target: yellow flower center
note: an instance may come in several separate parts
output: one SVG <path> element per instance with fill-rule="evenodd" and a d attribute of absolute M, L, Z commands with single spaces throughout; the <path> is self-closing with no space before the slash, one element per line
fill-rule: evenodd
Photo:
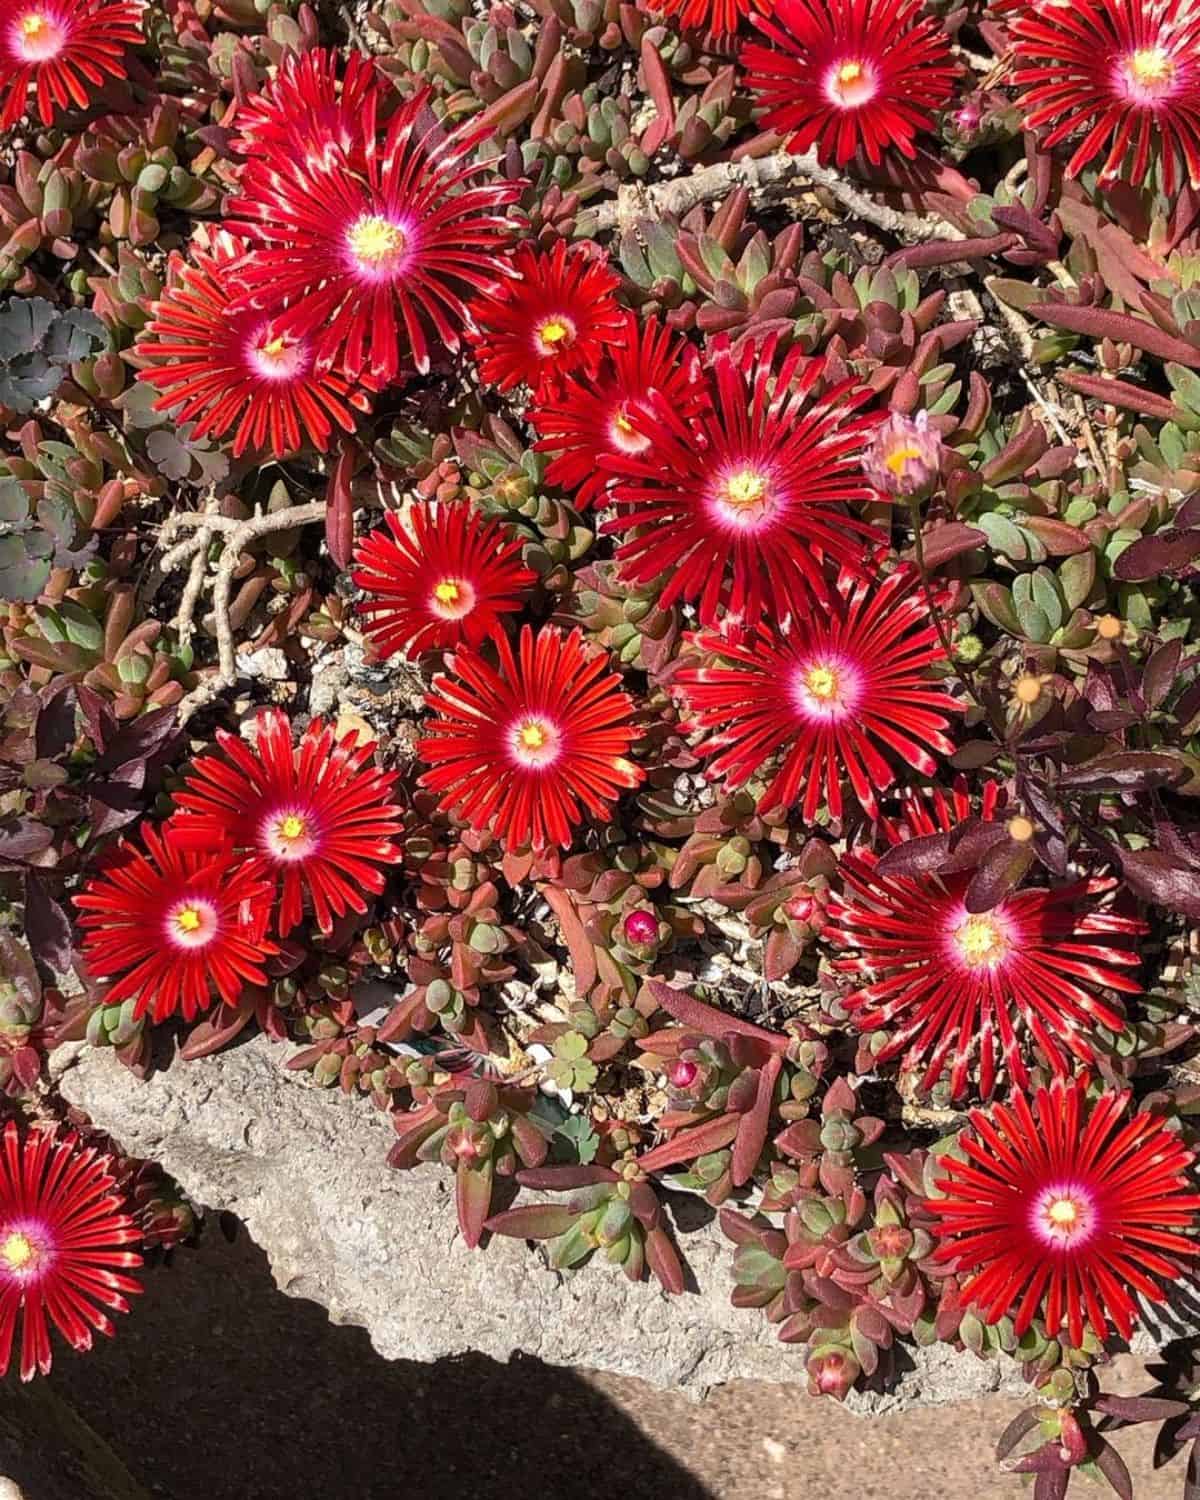
<path fill-rule="evenodd" d="M 297 815 L 291 814 L 280 819 L 278 826 L 278 834 L 281 839 L 289 841 L 295 841 L 305 836 L 306 826 L 303 819 Z"/>
<path fill-rule="evenodd" d="M 201 928 L 202 918 L 200 913 L 195 907 L 185 907 L 177 914 L 175 919 L 178 930 L 185 934 L 193 934 Z"/>
<path fill-rule="evenodd" d="M 1111 614 L 1105 614 L 1099 618 L 1096 625 L 1097 633 L 1101 639 L 1112 641 L 1121 637 L 1124 630 L 1124 624 L 1118 616 Z"/>
<path fill-rule="evenodd" d="M 260 346 L 259 353 L 269 360 L 278 361 L 286 354 L 288 347 L 286 340 L 279 336 Z"/>
<path fill-rule="evenodd" d="M 461 590 L 458 582 L 451 580 L 446 580 L 437 584 L 434 589 L 434 596 L 439 603 L 446 604 L 455 604 L 459 599 Z"/>
<path fill-rule="evenodd" d="M 614 426 L 623 434 L 627 436 L 635 435 L 636 430 L 623 409 L 619 410 L 614 418 Z"/>
<path fill-rule="evenodd" d="M 765 477 L 756 471 L 746 469 L 732 476 L 724 483 L 723 498 L 727 504 L 736 508 L 746 508 L 760 503 L 766 495 L 767 487 Z"/>
<path fill-rule="evenodd" d="M 48 27 L 48 20 L 42 15 L 35 12 L 24 16 L 20 23 L 23 36 L 28 39 L 37 39 Z"/>
<path fill-rule="evenodd" d="M 351 252 L 359 261 L 372 265 L 378 265 L 397 256 L 405 248 L 405 238 L 402 229 L 380 215 L 366 215 L 359 219 L 349 231 L 348 241 Z"/>
<path fill-rule="evenodd" d="M 1175 67 L 1173 62 L 1160 47 L 1136 50 L 1129 58 L 1127 64 L 1128 74 L 1137 85 L 1151 89 L 1169 83 L 1174 75 Z"/>
<path fill-rule="evenodd" d="M 543 748 L 546 743 L 547 737 L 545 727 L 531 720 L 520 728 L 519 737 L 522 746 L 531 750 L 537 750 Z"/>
<path fill-rule="evenodd" d="M 1048 1222 L 1055 1228 L 1072 1228 L 1079 1220 L 1079 1206 L 1075 1201 L 1067 1197 L 1061 1197 L 1052 1200 L 1047 1206 L 1045 1211 Z"/>
<path fill-rule="evenodd" d="M 844 86 L 859 82 L 863 75 L 863 68 L 861 63 L 852 61 L 842 64 L 839 68 L 837 74 L 837 81 L 839 85 Z"/>
<path fill-rule="evenodd" d="M 812 696 L 823 701 L 830 701 L 839 696 L 839 683 L 837 674 L 831 667 L 818 665 L 811 668 L 805 673 L 805 684 Z"/>
<path fill-rule="evenodd" d="M 899 478 L 903 477 L 906 466 L 910 461 L 921 459 L 921 453 L 919 449 L 913 446 L 904 446 L 894 450 L 885 458 L 885 465 L 891 472 Z"/>
<path fill-rule="evenodd" d="M 26 1267 L 34 1258 L 36 1253 L 33 1245 L 27 1236 L 15 1231 L 7 1237 L 0 1246 L 0 1257 L 11 1270 L 18 1271 Z"/>
<path fill-rule="evenodd" d="M 559 346 L 569 346 L 573 339 L 573 330 L 569 323 L 561 318 L 550 318 L 537 329 L 537 337 L 547 352 L 557 352 Z"/>
<path fill-rule="evenodd" d="M 1042 695 L 1043 687 L 1041 680 L 1037 677 L 1032 675 L 1023 675 L 1015 681 L 1013 692 L 1018 703 L 1027 706 L 1031 706 L 1038 702 Z"/>
<path fill-rule="evenodd" d="M 991 917 L 980 915 L 969 918 L 955 933 L 955 942 L 962 957 L 970 967 L 986 967 L 995 964 L 1003 955 L 1008 945 L 1007 940 L 997 924 Z"/>
<path fill-rule="evenodd" d="M 1007 822 L 1006 830 L 1010 838 L 1016 843 L 1027 843 L 1033 839 L 1036 831 L 1032 822 L 1027 818 L 1021 815 L 1016 815 Z"/>

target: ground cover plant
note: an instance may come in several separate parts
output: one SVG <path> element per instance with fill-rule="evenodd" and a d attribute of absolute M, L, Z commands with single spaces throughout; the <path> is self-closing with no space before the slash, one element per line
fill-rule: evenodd
<path fill-rule="evenodd" d="M 818 1394 L 889 1382 L 914 1343 L 1020 1361 L 1033 1403 L 1001 1440 L 1001 1459 L 1054 1500 L 1080 1471 L 1131 1494 L 1113 1430 L 1158 1421 L 1164 1461 L 1199 1434 L 1200 1343 L 1170 1343 L 1151 1395 L 1102 1396 L 1096 1371 L 1196 1271 L 1200 858 L 1200 292 L 1200 12 L 1187 0 L 526 0 L 295 4 L 285 0 L 0 0 L 0 1365 L 27 1379 L 50 1368 L 52 1326 L 79 1349 L 128 1307 L 139 1265 L 195 1233 L 195 1213 L 169 1181 L 65 1109 L 46 1061 L 66 1041 L 111 1048 L 129 1069 L 188 1065 L 258 1026 L 280 1042 L 280 1063 L 390 1114 L 395 1170 L 437 1160 L 454 1174 L 462 1238 L 537 1241 L 554 1266 L 686 1286 L 665 1203 L 690 1192 L 721 1214 L 736 1305 L 775 1324 Z"/>

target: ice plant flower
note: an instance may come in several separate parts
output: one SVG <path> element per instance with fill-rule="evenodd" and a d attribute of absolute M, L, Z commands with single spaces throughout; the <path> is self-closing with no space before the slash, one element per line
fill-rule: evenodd
<path fill-rule="evenodd" d="M 1064 1328 L 1073 1346 L 1082 1344 L 1086 1324 L 1103 1341 L 1114 1328 L 1128 1340 L 1137 1317 L 1135 1293 L 1157 1303 L 1164 1299 L 1161 1280 L 1174 1280 L 1196 1258 L 1200 1245 L 1195 1236 L 1200 1208 L 1192 1166 L 1196 1156 L 1162 1120 L 1143 1112 L 1126 1119 L 1130 1092 L 1106 1092 L 1089 1105 L 1086 1080 L 1078 1079 L 1038 1089 L 1032 1105 L 1020 1091 L 990 1112 L 972 1111 L 970 1128 L 958 1137 L 966 1161 L 947 1155 L 939 1159 L 946 1174 L 936 1184 L 945 1197 L 931 1198 L 926 1205 L 936 1219 L 937 1260 L 951 1262 L 962 1280 L 961 1299 L 978 1307 L 990 1325 L 1011 1314 L 1018 1337 L 1042 1314 L 1051 1338 Z"/>
<path fill-rule="evenodd" d="M 1111 182 L 1120 176 L 1137 185 L 1145 180 L 1153 154 L 1161 159 L 1163 190 L 1174 195 L 1182 166 L 1192 187 L 1200 187 L 1200 9 L 1187 0 L 1080 0 L 1068 6 L 1028 6 L 1009 22 L 1016 66 L 1011 82 L 1023 91 L 1016 102 L 1024 110 L 1026 128 L 1039 132 L 1046 150 L 1071 137 L 1081 136 L 1067 165 L 1067 176 L 1075 176 L 1102 154 L 1100 181 Z"/>
<path fill-rule="evenodd" d="M 755 9 L 769 9 L 770 0 L 659 0 L 654 9 L 663 15 L 678 17 L 680 26 L 720 37 L 729 36 L 737 31 L 740 22 Z"/>
<path fill-rule="evenodd" d="M 87 965 L 94 977 L 111 981 L 104 998 L 114 1006 L 132 998 L 136 1017 L 149 1013 L 155 1022 L 179 1013 L 188 1022 L 214 1004 L 213 990 L 224 1004 L 235 1005 L 247 985 L 266 986 L 264 962 L 279 951 L 266 934 L 272 903 L 271 886 L 253 869 L 233 861 L 228 847 L 198 849 L 181 840 L 173 820 L 160 829 L 144 826 L 144 852 L 125 840 L 75 898 Z"/>
<path fill-rule="evenodd" d="M 881 750 L 929 776 L 938 768 L 930 749 L 947 756 L 955 748 L 944 732 L 960 705 L 928 672 L 943 655 L 915 570 L 902 567 L 876 584 L 844 572 L 834 587 L 814 580 L 812 602 L 804 612 L 733 635 L 701 631 L 694 644 L 712 659 L 700 667 L 682 669 L 675 679 L 685 704 L 688 727 L 710 732 L 698 753 L 711 758 L 710 773 L 739 787 L 776 756 L 780 761 L 759 801 L 763 809 L 802 803 L 800 818 L 810 824 L 823 802 L 835 819 L 843 813 L 841 779 L 844 774 L 860 804 L 874 816 L 877 793 L 895 781 L 897 772 Z"/>
<path fill-rule="evenodd" d="M 652 441 L 635 427 L 634 416 L 656 392 L 687 423 L 706 411 L 707 395 L 699 373 L 697 352 L 683 337 L 673 334 L 652 317 L 641 323 L 634 314 L 626 314 L 623 339 L 607 350 L 607 359 L 593 378 L 568 377 L 529 410 L 529 419 L 541 437 L 534 449 L 556 454 L 546 468 L 546 480 L 571 492 L 575 505 L 582 510 L 602 499 L 614 476 L 599 465 L 605 456 L 644 453 Z"/>
<path fill-rule="evenodd" d="M 753 16 L 752 20 L 774 46 L 748 43 L 740 51 L 749 86 L 763 110 L 760 125 L 789 135 L 788 148 L 798 154 L 815 148 L 820 161 L 843 166 L 860 150 L 875 165 L 892 149 L 913 158 L 915 135 L 934 128 L 934 115 L 951 100 L 959 71 L 940 21 L 924 12 L 922 0 L 775 0 L 769 16 Z"/>
<path fill-rule="evenodd" d="M 362 122 L 368 99 L 380 90 L 380 75 L 372 60 L 361 52 L 352 52 L 344 63 L 344 76 L 339 77 L 342 60 L 334 49 L 314 48 L 303 52 L 285 51 L 276 72 L 260 92 L 237 104 L 233 148 L 245 156 L 271 149 L 287 151 L 301 147 L 321 158 L 330 146 L 352 158 L 363 153 Z"/>
<path fill-rule="evenodd" d="M 505 213 L 522 188 L 491 173 L 492 161 L 475 159 L 475 149 L 488 135 L 487 127 L 466 126 L 448 135 L 432 114 L 428 90 L 403 103 L 391 117 L 380 140 L 377 133 L 378 90 L 368 90 L 361 105 L 361 146 L 343 152 L 331 136 L 323 153 L 271 139 L 245 164 L 238 197 L 228 207 L 228 227 L 249 239 L 255 251 L 238 273 L 254 307 L 289 305 L 279 331 L 292 339 L 316 339 L 320 363 L 340 361 L 350 373 L 366 370 L 374 384 L 388 384 L 397 377 L 405 349 L 419 372 L 430 368 L 430 340 L 452 354 L 458 350 L 465 309 L 461 294 L 494 283 L 499 251 L 512 230 Z"/>
<path fill-rule="evenodd" d="M 575 372 L 595 373 L 604 355 L 627 336 L 626 314 L 614 298 L 620 280 L 603 259 L 584 246 L 568 246 L 560 239 L 549 252 L 540 251 L 524 241 L 511 256 L 512 279 L 499 279 L 471 302 L 468 337 L 482 381 L 505 392 L 522 383 L 542 393 L 563 376 Z"/>
<path fill-rule="evenodd" d="M 1133 942 L 1148 929 L 1142 921 L 1112 909 L 1115 880 L 1095 877 L 1052 888 L 1018 888 L 985 913 L 968 913 L 964 897 L 973 871 L 914 877 L 878 873 L 875 853 L 860 848 L 844 855 L 838 867 L 842 891 L 831 899 L 824 938 L 842 952 L 832 967 L 861 985 L 839 1001 L 858 1030 L 892 1032 L 877 1056 L 882 1062 L 902 1055 L 905 1068 L 922 1070 L 921 1086 L 928 1090 L 948 1071 L 952 1098 L 962 1097 L 977 1059 L 981 1096 L 992 1096 L 1001 1057 L 1014 1084 L 1029 1087 L 1024 1050 L 1030 1045 L 1057 1075 L 1068 1075 L 1076 1061 L 1093 1062 L 1096 1053 L 1088 1034 L 1101 1025 L 1119 1033 L 1126 1026 L 1120 1005 L 1104 992 L 1138 993 L 1141 987 L 1128 971 L 1139 965 Z M 888 841 L 952 830 L 972 814 L 966 794 L 960 788 L 949 800 L 940 792 L 929 799 L 908 797 L 902 825 L 887 821 L 880 830 Z M 983 817 L 990 822 L 996 805 L 993 794 L 984 801 Z"/>
<path fill-rule="evenodd" d="M 524 626 L 516 657 L 505 634 L 495 637 L 498 665 L 467 647 L 454 653 L 450 674 L 437 676 L 425 701 L 432 713 L 418 747 L 418 760 L 427 767 L 419 781 L 440 797 L 439 806 L 478 830 L 492 827 L 507 848 L 569 846 L 573 828 L 587 815 L 604 820 L 619 794 L 640 784 L 643 773 L 626 756 L 636 735 L 632 702 L 604 652 L 588 650 L 578 629 L 567 635 L 550 625 L 536 632 Z"/>
<path fill-rule="evenodd" d="M 453 647 L 465 643 L 476 647 L 502 630 L 502 618 L 521 609 L 522 594 L 536 583 L 536 576 L 523 564 L 521 543 L 506 526 L 480 515 L 468 502 L 441 505 L 417 501 L 403 518 L 391 510 L 385 514 L 386 527 L 371 532 L 355 547 L 353 581 L 367 596 L 355 606 L 366 619 L 365 632 L 380 654 L 414 656 L 428 650 Z"/>
<path fill-rule="evenodd" d="M 848 382 L 816 395 L 822 364 L 794 346 L 776 366 L 773 341 L 746 342 L 738 354 L 721 345 L 712 352 L 707 384 L 709 411 L 689 422 L 660 392 L 649 397 L 629 419 L 648 442 L 636 452 L 613 453 L 603 461 L 619 478 L 612 497 L 619 514 L 602 525 L 603 532 L 630 534 L 616 554 L 622 576 L 638 586 L 663 578 L 661 606 L 694 599 L 703 625 L 715 625 L 721 610 L 753 620 L 765 612 L 772 619 L 807 611 L 808 590 L 820 586 L 821 565 L 814 555 L 816 549 L 840 564 L 861 569 L 864 551 L 883 537 L 843 507 L 876 498 L 861 473 L 861 449 L 875 418 L 854 414 L 870 394 Z"/>
<path fill-rule="evenodd" d="M 284 937 L 300 923 L 307 892 L 320 930 L 327 933 L 345 912 L 366 912 L 366 893 L 379 894 L 385 878 L 381 868 L 399 860 L 400 808 L 392 801 L 393 777 L 371 765 L 374 743 L 358 744 L 355 731 L 339 737 L 330 723 L 312 718 L 294 750 L 290 722 L 280 709 L 265 709 L 258 714 L 254 747 L 228 730 L 215 732 L 220 752 L 201 755 L 191 765 L 174 800 L 184 812 L 175 820 L 179 836 L 201 849 L 225 841 L 239 854 L 247 855 L 246 874 L 282 888 L 276 929 Z"/>
<path fill-rule="evenodd" d="M 142 0 L 0 0 L 0 129 L 9 130 L 25 115 L 32 88 L 41 122 L 48 126 L 68 107 L 84 108 L 108 78 L 124 78 L 123 60 L 128 48 L 142 42 Z"/>
<path fill-rule="evenodd" d="M 939 475 L 943 445 L 939 434 L 928 427 L 928 414 L 922 410 L 915 420 L 896 413 L 891 414 L 876 428 L 863 459 L 863 467 L 867 480 L 882 495 L 903 500 L 926 497 L 936 485 Z"/>
<path fill-rule="evenodd" d="M 93 1331 L 112 1336 L 115 1327 L 104 1309 L 122 1313 L 130 1311 L 127 1296 L 140 1293 L 140 1284 L 126 1273 L 142 1265 L 141 1255 L 133 1249 L 142 1239 L 105 1160 L 95 1149 L 83 1147 L 74 1133 L 57 1140 L 46 1130 L 31 1131 L 23 1137 L 11 1119 L 0 1138 L 0 1378 L 8 1372 L 20 1323 L 19 1372 L 23 1382 L 51 1371 L 52 1350 L 48 1323 L 52 1323 L 76 1351 L 91 1349 Z"/>
<path fill-rule="evenodd" d="M 175 258 L 172 281 L 154 308 L 152 318 L 135 346 L 143 367 L 137 377 L 159 392 L 154 409 L 173 412 L 178 422 L 195 422 L 195 435 L 222 438 L 232 430 L 235 457 L 249 450 L 279 458 L 291 456 L 307 445 L 325 452 L 336 429 L 352 433 L 356 414 L 370 410 L 370 392 L 335 368 L 317 367 L 315 337 L 284 330 L 277 305 L 259 309 L 239 298 L 235 279 L 246 258 L 246 241 L 220 234 L 211 253 L 194 247 L 192 265 Z"/>

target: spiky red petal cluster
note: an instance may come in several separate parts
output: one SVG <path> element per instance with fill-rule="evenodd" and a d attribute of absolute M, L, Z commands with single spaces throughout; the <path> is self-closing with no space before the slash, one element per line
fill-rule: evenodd
<path fill-rule="evenodd" d="M 1191 1169 L 1196 1155 L 1162 1121 L 1144 1112 L 1125 1120 L 1129 1092 L 1106 1092 L 1090 1107 L 1084 1079 L 1037 1090 L 1032 1109 L 1023 1092 L 1014 1093 L 1009 1104 L 971 1113 L 971 1129 L 958 1137 L 967 1162 L 946 1154 L 940 1160 L 946 1174 L 936 1185 L 944 1195 L 926 1204 L 937 1220 L 938 1258 L 965 1274 L 962 1299 L 977 1304 L 990 1324 L 1011 1313 L 1016 1334 L 1022 1335 L 1042 1309 L 1051 1338 L 1065 1325 L 1072 1344 L 1081 1345 L 1086 1323 L 1102 1341 L 1113 1324 L 1124 1338 L 1130 1337 L 1137 1314 L 1134 1293 L 1156 1302 L 1164 1300 L 1160 1279 L 1173 1280 L 1196 1257 L 1200 1242 L 1194 1237 L 1200 1206 Z"/>
<path fill-rule="evenodd" d="M 9 1121 L 0 1140 L 0 1377 L 7 1373 L 20 1321 L 20 1377 L 27 1382 L 38 1372 L 48 1375 L 53 1359 L 48 1325 L 52 1323 L 76 1351 L 91 1349 L 93 1330 L 111 1337 L 114 1324 L 104 1311 L 129 1312 L 126 1296 L 140 1293 L 141 1286 L 124 1272 L 141 1266 L 142 1257 L 126 1247 L 141 1243 L 142 1236 L 128 1213 L 105 1158 L 94 1149 L 83 1147 L 74 1133 L 56 1141 L 48 1131 L 32 1131 L 22 1139 L 15 1122 Z"/>
<path fill-rule="evenodd" d="M 1029 1043 L 1059 1076 L 1096 1057 L 1090 1033 L 1101 1025 L 1120 1032 L 1125 1025 L 1120 1005 L 1105 998 L 1104 991 L 1139 992 L 1141 986 L 1124 972 L 1139 964 L 1132 942 L 1147 929 L 1143 922 L 1112 910 L 1113 879 L 1093 878 L 1058 887 L 1017 889 L 987 913 L 970 914 L 964 900 L 972 872 L 914 877 L 879 874 L 875 853 L 862 849 L 843 855 L 839 868 L 843 893 L 831 899 L 823 937 L 848 954 L 834 961 L 834 970 L 868 981 L 840 1001 L 855 1026 L 864 1031 L 896 1028 L 878 1055 L 882 1062 L 904 1053 L 904 1066 L 923 1069 L 922 1086 L 929 1089 L 948 1069 L 954 1098 L 965 1093 L 972 1061 L 978 1057 L 981 1095 L 992 1096 L 1001 1057 L 1017 1087 L 1030 1085 L 1023 1049 Z M 972 812 L 965 792 L 959 788 L 949 800 L 938 791 L 929 799 L 910 796 L 905 804 L 905 829 L 888 821 L 881 829 L 888 841 L 954 830 Z M 990 821 L 996 805 L 994 791 L 985 798 L 983 816 Z"/>
<path fill-rule="evenodd" d="M 567 635 L 549 625 L 536 632 L 523 627 L 516 658 L 505 635 L 496 636 L 497 666 L 467 647 L 457 651 L 451 663 L 452 675 L 438 675 L 426 700 L 432 712 L 417 757 L 427 766 L 420 783 L 440 795 L 440 806 L 477 829 L 492 827 L 507 848 L 567 846 L 584 814 L 603 820 L 621 791 L 638 786 L 643 773 L 625 757 L 636 735 L 632 720 L 634 706 L 604 652 L 586 650 L 580 630 Z"/>
<path fill-rule="evenodd" d="M 11 129 L 27 111 L 29 90 L 33 89 L 41 122 L 49 126 L 62 111 L 72 106 L 83 109 L 107 78 L 125 77 L 122 61 L 128 48 L 142 42 L 143 0 L 0 0 L 0 129 Z"/>
<path fill-rule="evenodd" d="M 227 847 L 204 851 L 180 838 L 178 827 L 170 822 L 160 830 L 144 826 L 145 853 L 126 840 L 76 897 L 86 961 L 93 976 L 111 981 L 105 1000 L 114 1005 L 132 998 L 136 1017 L 149 1013 L 156 1022 L 179 1012 L 188 1021 L 213 1004 L 213 989 L 224 1003 L 234 1005 L 247 985 L 266 986 L 264 962 L 279 950 L 266 936 L 274 896 L 270 884 L 245 864 L 235 864 Z"/>
<path fill-rule="evenodd" d="M 801 613 L 727 638 L 716 632 L 700 632 L 695 644 L 713 658 L 706 665 L 681 671 L 676 679 L 685 701 L 689 725 L 712 732 L 698 752 L 712 757 L 711 772 L 739 787 L 776 755 L 783 758 L 760 800 L 763 808 L 802 803 L 801 818 L 810 823 L 823 802 L 835 818 L 842 816 L 841 778 L 845 775 L 862 807 L 875 816 L 875 794 L 895 782 L 895 770 L 880 748 L 929 776 L 938 768 L 929 747 L 946 756 L 955 748 L 943 731 L 961 705 L 931 678 L 928 669 L 944 655 L 915 571 L 905 567 L 874 583 L 843 572 L 834 586 L 814 580 L 812 603 Z"/>
<path fill-rule="evenodd" d="M 477 646 L 500 632 L 502 617 L 520 610 L 522 593 L 537 581 L 521 560 L 522 547 L 509 528 L 484 517 L 466 503 L 442 505 L 417 501 L 402 520 L 394 511 L 385 515 L 388 531 L 380 528 L 363 538 L 355 548 L 353 582 L 367 593 L 356 609 L 367 618 L 365 632 L 382 655 L 416 655 L 423 651 L 466 644 Z"/>
<path fill-rule="evenodd" d="M 1025 112 L 1027 129 L 1046 130 L 1042 143 L 1047 149 L 1071 136 L 1083 135 L 1066 168 L 1073 177 L 1103 153 L 1101 180 L 1116 180 L 1128 155 L 1127 182 L 1142 183 L 1156 150 L 1161 155 L 1164 191 L 1174 194 L 1181 164 L 1194 188 L 1200 186 L 1200 11 L 1188 0 L 1072 0 L 1071 5 L 1026 6 L 1010 23 L 1016 67 L 1013 84 L 1025 90 L 1018 102 Z"/>
<path fill-rule="evenodd" d="M 505 392 L 522 383 L 545 396 L 564 375 L 581 372 L 594 375 L 606 353 L 626 337 L 626 315 L 613 296 L 620 282 L 604 260 L 584 245 L 568 246 L 560 239 L 549 252 L 541 252 L 525 241 L 511 256 L 512 279 L 499 279 L 470 303 L 469 341 L 483 381 Z"/>
<path fill-rule="evenodd" d="M 541 437 L 534 449 L 556 453 L 546 469 L 546 479 L 570 492 L 577 508 L 584 509 L 601 499 L 614 478 L 602 465 L 605 459 L 624 453 L 642 453 L 651 441 L 639 431 L 633 419 L 655 392 L 687 423 L 697 419 L 707 408 L 707 395 L 699 374 L 697 352 L 683 337 L 674 335 L 653 317 L 641 323 L 633 314 L 626 314 L 624 337 L 607 351 L 607 359 L 593 379 L 569 377 L 532 407 L 528 417 Z"/>
<path fill-rule="evenodd" d="M 321 362 L 340 361 L 350 373 L 366 370 L 373 382 L 386 385 L 397 377 L 405 351 L 420 372 L 429 369 L 431 341 L 454 354 L 466 314 L 461 292 L 493 284 L 499 249 L 512 231 L 503 211 L 517 199 L 522 188 L 491 173 L 493 162 L 474 160 L 475 148 L 488 136 L 487 128 L 467 127 L 448 134 L 432 114 L 428 90 L 399 106 L 379 140 L 377 131 L 378 91 L 367 89 L 362 100 L 359 140 L 345 150 L 330 136 L 323 153 L 275 138 L 264 140 L 244 168 L 238 197 L 229 207 L 229 227 L 249 239 L 255 251 L 238 275 L 254 306 L 289 305 L 279 327 L 294 338 L 316 340 Z"/>
<path fill-rule="evenodd" d="M 268 149 L 287 151 L 300 147 L 321 155 L 330 145 L 352 157 L 363 149 L 362 122 L 369 99 L 380 92 L 381 76 L 369 56 L 353 51 L 342 68 L 340 55 L 332 49 L 314 48 L 303 52 L 285 51 L 276 72 L 259 93 L 238 102 L 235 124 L 238 133 L 231 144 L 244 155 Z M 372 105 L 377 111 L 379 102 L 376 97 Z"/>
<path fill-rule="evenodd" d="M 603 525 L 604 532 L 631 534 L 616 553 L 622 577 L 640 586 L 662 578 L 661 606 L 681 600 L 696 600 L 702 624 L 713 625 L 723 611 L 749 620 L 805 613 L 810 589 L 820 587 L 820 553 L 859 571 L 865 548 L 884 539 L 843 506 L 876 498 L 862 475 L 860 454 L 875 417 L 853 415 L 870 394 L 848 382 L 816 395 L 823 364 L 794 346 L 776 366 L 772 339 L 758 345 L 748 339 L 737 353 L 722 345 L 713 352 L 708 369 L 706 414 L 688 422 L 660 393 L 649 395 L 631 420 L 649 442 L 642 451 L 614 453 L 605 462 L 619 477 L 612 497 L 620 514 Z"/>
<path fill-rule="evenodd" d="M 789 134 L 788 149 L 799 154 L 815 147 L 820 161 L 842 165 L 861 150 L 876 165 L 893 148 L 909 158 L 915 156 L 914 137 L 934 127 L 934 114 L 950 101 L 958 73 L 946 34 L 937 18 L 924 14 L 922 0 L 775 0 L 770 16 L 753 16 L 753 22 L 775 46 L 747 43 L 741 50 L 748 85 L 763 108 L 762 126 Z"/>
<path fill-rule="evenodd" d="M 358 744 L 354 730 L 339 738 L 331 725 L 319 718 L 312 719 L 294 750 L 289 719 L 277 708 L 259 712 L 254 746 L 228 731 L 216 730 L 221 754 L 205 754 L 193 762 L 174 801 L 188 813 L 175 821 L 180 836 L 203 848 L 226 842 L 238 853 L 250 854 L 243 869 L 249 878 L 283 886 L 276 929 L 284 937 L 300 923 L 307 891 L 320 929 L 329 933 L 336 917 L 367 910 L 363 892 L 379 893 L 385 882 L 381 869 L 399 858 L 400 807 L 392 802 L 393 777 L 370 765 L 374 743 Z"/>
<path fill-rule="evenodd" d="M 770 0 L 656 0 L 655 10 L 663 15 L 677 17 L 682 27 L 697 30 L 718 37 L 728 36 L 737 31 L 740 22 L 754 10 L 768 8 Z"/>
<path fill-rule="evenodd" d="M 370 395 L 335 368 L 318 368 L 314 336 L 297 337 L 283 330 L 279 303 L 250 306 L 236 289 L 239 271 L 246 263 L 247 242 L 222 234 L 211 252 L 194 248 L 191 264 L 175 261 L 173 282 L 153 308 L 153 317 L 135 347 L 145 366 L 137 375 L 160 393 L 154 409 L 173 412 L 178 422 L 195 421 L 195 435 L 221 438 L 233 429 L 235 457 L 250 449 L 282 459 L 309 445 L 325 452 L 335 429 L 353 432 L 356 412 L 370 411 Z"/>

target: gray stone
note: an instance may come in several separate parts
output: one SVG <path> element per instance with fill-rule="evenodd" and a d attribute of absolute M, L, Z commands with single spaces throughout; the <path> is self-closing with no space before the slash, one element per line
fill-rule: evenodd
<path fill-rule="evenodd" d="M 552 1364 L 612 1371 L 701 1397 L 709 1387 L 738 1378 L 797 1383 L 804 1378 L 799 1350 L 780 1344 L 760 1314 L 729 1306 L 729 1243 L 690 1197 L 675 1205 L 676 1236 L 698 1290 L 670 1298 L 653 1283 L 630 1283 L 618 1269 L 602 1263 L 561 1275 L 522 1242 L 497 1237 L 482 1251 L 468 1251 L 457 1232 L 451 1178 L 436 1165 L 400 1174 L 384 1164 L 393 1135 L 386 1118 L 363 1101 L 320 1089 L 282 1068 L 286 1050 L 260 1036 L 210 1059 L 174 1065 L 141 1084 L 107 1052 L 80 1048 L 62 1057 L 61 1091 L 131 1153 L 160 1161 L 198 1203 L 235 1214 L 265 1251 L 280 1289 L 323 1305 L 334 1323 L 364 1326 L 381 1356 L 429 1361 L 474 1350 L 504 1361 L 518 1351 Z M 976 1397 L 1012 1384 L 1013 1369 L 941 1348 L 916 1352 L 892 1391 L 854 1396 L 853 1405 L 864 1413 Z"/>

